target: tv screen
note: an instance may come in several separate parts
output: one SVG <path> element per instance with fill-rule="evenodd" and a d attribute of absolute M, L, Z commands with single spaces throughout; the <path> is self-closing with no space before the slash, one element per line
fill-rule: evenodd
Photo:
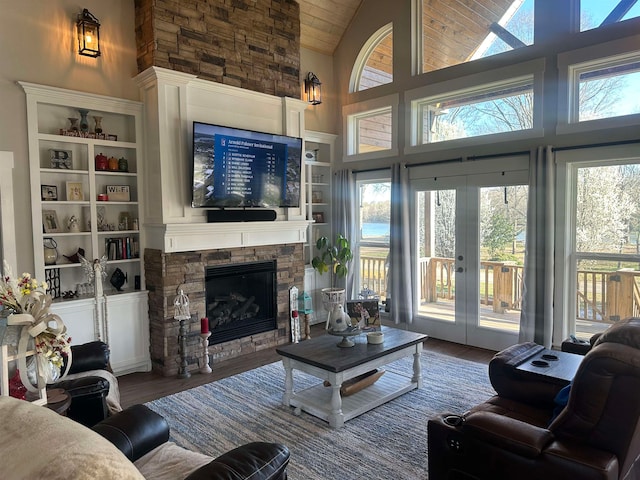
<path fill-rule="evenodd" d="M 192 207 L 263 207 L 267 208 L 288 207 L 298 207 L 300 203 L 302 138 L 271 134 L 197 122 L 193 122 L 193 188 Z"/>

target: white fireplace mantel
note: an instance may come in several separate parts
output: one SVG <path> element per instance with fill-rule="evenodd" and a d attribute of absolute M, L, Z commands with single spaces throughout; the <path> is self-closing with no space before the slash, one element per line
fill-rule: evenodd
<path fill-rule="evenodd" d="M 301 206 L 293 208 L 276 209 L 277 220 L 269 222 L 206 223 L 205 211 L 190 207 L 191 192 L 192 124 L 196 121 L 300 137 L 304 136 L 304 111 L 309 104 L 301 100 L 285 97 L 277 97 L 197 78 L 192 75 L 151 66 L 136 77 L 145 109 L 145 153 L 143 184 L 144 199 L 142 224 L 145 231 L 146 247 L 159 249 L 167 253 L 212 249 L 305 242 L 308 223 L 304 209 L 305 183 L 301 185 Z M 306 178 L 303 161 L 300 178 Z"/>
<path fill-rule="evenodd" d="M 305 242 L 307 229 L 309 222 L 305 220 L 293 221 L 270 221 L 222 223 L 189 223 L 154 225 L 147 225 L 147 236 L 149 247 L 159 249 L 166 253 L 172 253 L 226 248 L 247 247 Z"/>

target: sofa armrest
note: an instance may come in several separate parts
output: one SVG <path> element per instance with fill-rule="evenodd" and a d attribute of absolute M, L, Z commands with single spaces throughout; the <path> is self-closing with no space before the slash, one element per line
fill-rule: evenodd
<path fill-rule="evenodd" d="M 72 357 L 72 361 L 69 374 L 78 373 L 94 370 L 106 370 L 111 371 L 110 363 L 110 351 L 109 347 L 106 343 L 99 341 L 95 341 L 79 345 L 75 345 L 71 346 Z M 66 359 L 65 357 L 63 371 L 66 367 Z"/>
<path fill-rule="evenodd" d="M 190 474 L 186 480 L 201 480 L 210 479 L 241 480 L 249 478 L 253 480 L 286 480 L 286 469 L 289 461 L 290 453 L 287 447 L 281 444 L 260 442 L 254 442 L 236 448 L 218 457 L 208 464 L 201 467 Z"/>
<path fill-rule="evenodd" d="M 94 425 L 93 430 L 109 440 L 133 462 L 160 445 L 168 441 L 169 437 L 169 425 L 164 418 L 144 405 L 138 404 L 130 407 Z"/>
<path fill-rule="evenodd" d="M 95 376 L 82 377 L 60 381 L 48 386 L 51 388 L 63 388 L 71 397 L 71 404 L 67 413 L 68 417 L 88 427 L 91 427 L 108 416 L 108 410 L 106 398 L 108 394 L 110 386 L 109 381 L 101 377 Z"/>
<path fill-rule="evenodd" d="M 545 447 L 549 445 L 554 439 L 554 435 L 547 429 L 542 428 L 505 416 L 489 412 L 480 411 L 469 414 L 465 419 L 462 429 L 472 435 L 479 441 L 484 441 L 527 458 L 534 458 L 541 454 Z"/>

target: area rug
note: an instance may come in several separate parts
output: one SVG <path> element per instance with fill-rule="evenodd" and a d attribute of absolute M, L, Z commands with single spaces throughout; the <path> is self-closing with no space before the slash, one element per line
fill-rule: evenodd
<path fill-rule="evenodd" d="M 489 382 L 486 365 L 431 352 L 422 352 L 423 387 L 405 394 L 390 402 L 347 422 L 343 428 L 333 429 L 325 422 L 303 412 L 300 416 L 294 415 L 292 408 L 281 404 L 284 388 L 284 370 L 280 362 L 275 363 L 153 401 L 146 405 L 167 418 L 171 428 L 171 439 L 181 446 L 215 457 L 239 445 L 253 441 L 279 442 L 288 446 L 291 452 L 289 480 L 414 480 L 427 478 L 427 420 L 440 412 L 460 413 L 492 396 L 494 392 Z M 412 367 L 412 358 L 405 358 L 388 365 L 385 370 L 410 374 Z M 294 383 L 296 390 L 316 384 L 318 379 L 295 370 Z"/>

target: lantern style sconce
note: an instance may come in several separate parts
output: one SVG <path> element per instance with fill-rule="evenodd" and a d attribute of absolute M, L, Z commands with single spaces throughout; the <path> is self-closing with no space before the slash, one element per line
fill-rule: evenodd
<path fill-rule="evenodd" d="M 78 53 L 81 55 L 87 56 L 95 58 L 101 55 L 99 41 L 99 34 L 100 24 L 97 18 L 90 13 L 87 9 L 84 9 L 82 13 L 78 15 L 77 27 L 78 45 Z"/>
<path fill-rule="evenodd" d="M 321 83 L 317 76 L 313 72 L 309 72 L 304 82 L 305 86 L 305 90 L 306 98 L 307 102 L 313 105 L 318 105 L 322 103 Z"/>

